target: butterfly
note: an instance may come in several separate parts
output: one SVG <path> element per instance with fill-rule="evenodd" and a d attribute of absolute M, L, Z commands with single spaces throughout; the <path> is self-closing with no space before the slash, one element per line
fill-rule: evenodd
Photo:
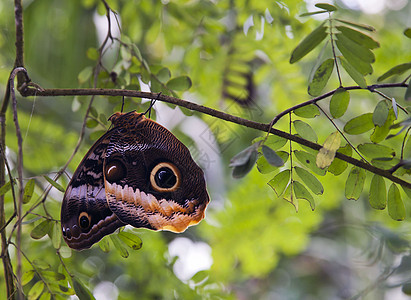
<path fill-rule="evenodd" d="M 112 128 L 96 141 L 87 153 L 74 173 L 63 198 L 61 213 L 61 222 L 63 237 L 69 247 L 79 250 L 88 248 L 117 229 L 128 224 L 138 228 L 145 228 L 153 230 L 166 230 L 174 232 L 182 232 L 189 226 L 199 223 L 204 217 L 206 207 L 210 200 L 207 191 L 203 171 L 194 161 L 187 147 L 165 128 L 141 113 L 133 111 L 126 113 L 115 113 L 109 119 L 112 123 Z"/>

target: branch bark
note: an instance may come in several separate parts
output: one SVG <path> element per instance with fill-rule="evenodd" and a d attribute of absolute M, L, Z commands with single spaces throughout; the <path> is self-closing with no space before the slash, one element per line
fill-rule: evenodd
<path fill-rule="evenodd" d="M 89 96 L 93 95 L 112 96 L 119 96 L 154 99 L 177 105 L 195 111 L 212 116 L 216 118 L 261 131 L 268 132 L 287 139 L 315 150 L 319 150 L 322 146 L 319 144 L 311 142 L 300 137 L 271 127 L 270 124 L 261 123 L 231 115 L 211 108 L 181 99 L 161 94 L 131 90 L 109 89 L 38 89 L 29 88 L 21 90 L 22 96 Z M 335 157 L 337 158 L 364 169 L 370 172 L 384 177 L 406 188 L 411 189 L 411 183 L 393 175 L 388 170 L 384 170 L 371 165 L 364 162 L 337 152 Z M 367 89 L 372 90 L 376 88 L 393 87 L 406 87 L 406 84 L 401 83 L 399 84 L 385 84 L 369 86 Z M 316 99 L 313 103 L 332 95 L 332 91 Z M 356 85 L 351 87 L 346 87 L 347 90 L 362 89 Z M 287 113 L 291 112 L 287 109 Z"/>

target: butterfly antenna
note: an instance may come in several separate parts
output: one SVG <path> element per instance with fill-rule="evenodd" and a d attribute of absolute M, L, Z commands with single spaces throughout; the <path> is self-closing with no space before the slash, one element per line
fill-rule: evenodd
<path fill-rule="evenodd" d="M 151 118 L 151 110 L 153 107 L 155 103 L 159 98 L 161 94 L 161 92 L 160 92 L 156 95 L 158 96 L 154 99 L 152 99 L 149 107 L 144 114 L 144 115 L 148 113 L 148 118 Z"/>

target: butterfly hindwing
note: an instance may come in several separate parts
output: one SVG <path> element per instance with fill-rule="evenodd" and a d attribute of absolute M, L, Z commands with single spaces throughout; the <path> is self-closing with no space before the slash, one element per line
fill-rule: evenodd
<path fill-rule="evenodd" d="M 129 114 L 115 115 L 111 119 L 115 127 L 105 154 L 104 169 L 106 196 L 110 208 L 118 217 L 122 221 L 135 227 L 143 227 L 155 230 L 169 230 L 175 232 L 183 232 L 188 226 L 196 224 L 203 219 L 205 209 L 209 201 L 209 197 L 206 188 L 203 171 L 193 160 L 186 146 L 164 127 L 140 114 L 134 112 Z M 116 133 L 115 128 L 120 128 Z"/>

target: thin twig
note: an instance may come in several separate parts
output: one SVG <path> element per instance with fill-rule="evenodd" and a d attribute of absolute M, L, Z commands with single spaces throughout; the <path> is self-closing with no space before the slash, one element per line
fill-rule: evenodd
<path fill-rule="evenodd" d="M 18 249 L 17 254 L 17 269 L 16 273 L 18 282 L 21 282 L 22 273 L 21 250 L 21 231 L 23 196 L 24 191 L 23 182 L 23 150 L 22 143 L 23 143 L 20 126 L 19 126 L 17 110 L 17 102 L 15 94 L 14 85 L 14 80 L 16 75 L 20 72 L 27 74 L 26 70 L 22 67 L 16 67 L 12 72 L 9 79 L 10 93 L 12 100 L 13 114 L 13 118 L 15 126 L 18 146 L 17 167 L 18 178 L 17 179 L 19 187 L 17 211 L 18 220 L 17 222 L 18 228 L 17 226 L 16 244 Z M 22 294 L 21 288 L 18 289 L 20 296 L 24 296 Z"/>

